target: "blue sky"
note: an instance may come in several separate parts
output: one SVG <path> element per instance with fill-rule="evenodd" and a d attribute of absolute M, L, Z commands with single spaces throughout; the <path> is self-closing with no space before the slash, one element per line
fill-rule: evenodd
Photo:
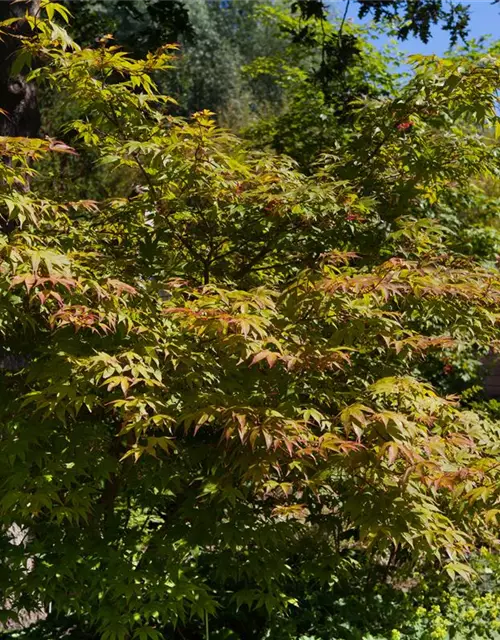
<path fill-rule="evenodd" d="M 500 4 L 492 5 L 489 0 L 472 0 L 467 3 L 470 7 L 471 20 L 470 23 L 470 37 L 476 38 L 487 35 L 491 35 L 493 39 L 500 39 Z M 401 49 L 410 54 L 422 53 L 423 54 L 434 54 L 441 55 L 447 50 L 449 42 L 449 34 L 438 28 L 433 29 L 433 36 L 427 45 L 415 38 L 410 38 L 401 44 Z M 347 0 L 332 0 L 328 3 L 338 14 L 343 14 Z M 357 16 L 358 6 L 356 2 L 351 1 L 349 7 L 348 16 L 357 22 Z"/>

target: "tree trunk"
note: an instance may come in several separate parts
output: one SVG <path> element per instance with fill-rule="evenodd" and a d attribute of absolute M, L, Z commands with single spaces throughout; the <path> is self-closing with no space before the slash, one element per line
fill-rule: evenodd
<path fill-rule="evenodd" d="M 40 124 L 40 116 L 37 102 L 36 89 L 33 83 L 28 83 L 23 75 L 12 77 L 10 71 L 20 42 L 17 36 L 28 33 L 28 25 L 23 21 L 1 30 L 8 33 L 0 35 L 0 136 L 17 136 L 34 137 L 38 135 Z M 0 0 L 0 21 L 17 16 L 22 17 L 27 11 L 32 15 L 36 15 L 40 7 L 40 0 L 28 0 L 12 3 L 8 0 Z"/>

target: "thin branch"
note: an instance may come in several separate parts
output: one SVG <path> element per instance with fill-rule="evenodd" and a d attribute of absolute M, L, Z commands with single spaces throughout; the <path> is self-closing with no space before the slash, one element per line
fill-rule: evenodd
<path fill-rule="evenodd" d="M 350 4 L 350 0 L 347 0 L 345 9 L 338 33 L 338 41 L 340 47 L 343 30 L 346 20 Z"/>

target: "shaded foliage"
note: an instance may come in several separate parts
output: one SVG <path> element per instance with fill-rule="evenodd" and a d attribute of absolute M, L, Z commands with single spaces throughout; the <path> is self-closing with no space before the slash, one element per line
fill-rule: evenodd
<path fill-rule="evenodd" d="M 36 91 L 33 83 L 29 83 L 21 73 L 23 65 L 13 65 L 19 45 L 19 36 L 26 35 L 27 29 L 24 21 L 16 19 L 23 16 L 26 11 L 35 16 L 38 11 L 39 4 L 38 0 L 27 0 L 14 4 L 5 2 L 0 5 L 0 19 L 5 25 L 0 34 L 0 136 L 35 136 L 39 133 L 40 119 L 37 101 Z M 13 23 L 9 25 L 8 21 L 14 19 Z"/>

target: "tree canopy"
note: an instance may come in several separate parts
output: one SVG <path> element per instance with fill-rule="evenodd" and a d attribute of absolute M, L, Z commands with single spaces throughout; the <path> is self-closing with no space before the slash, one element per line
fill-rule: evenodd
<path fill-rule="evenodd" d="M 83 0 L 79 2 L 72 0 L 65 0 L 64 4 L 76 15 L 77 21 L 76 28 L 87 34 L 92 40 L 92 31 L 88 29 L 90 18 L 95 26 L 111 26 L 116 27 L 132 47 L 143 46 L 146 41 L 148 47 L 157 45 L 168 35 L 178 36 L 190 32 L 192 26 L 189 13 L 190 0 L 134 0 L 130 1 L 114 0 L 103 4 L 96 0 Z M 437 26 L 449 32 L 451 44 L 466 40 L 469 34 L 470 5 L 454 0 L 447 2 L 440 0 L 360 0 L 345 0 L 342 10 L 346 15 L 351 4 L 361 18 L 370 14 L 378 22 L 389 20 L 395 22 L 397 37 L 405 41 L 411 33 L 426 42 L 430 40 L 432 27 Z M 304 18 L 327 19 L 333 5 L 326 0 L 285 0 L 284 4 L 295 14 L 299 14 Z M 217 0 L 215 10 L 232 10 L 231 3 Z M 245 8 L 243 3 L 234 3 L 244 14 Z M 492 0 L 491 5 L 497 5 L 499 0 Z M 135 33 L 136 37 L 130 37 Z"/>
<path fill-rule="evenodd" d="M 2 621 L 10 624 L 20 612 L 41 610 L 79 632 L 109 640 L 217 637 L 262 638 L 286 625 L 282 621 L 316 589 L 400 585 L 430 571 L 444 581 L 474 576 L 476 549 L 497 550 L 500 466 L 498 413 L 476 395 L 482 358 L 499 347 L 500 278 L 495 263 L 498 246 L 498 119 L 496 107 L 500 62 L 495 52 L 445 58 L 414 56 L 410 78 L 393 77 L 382 55 L 365 68 L 366 42 L 346 78 L 348 106 L 331 103 L 320 86 L 321 105 L 312 100 L 306 59 L 279 44 L 249 70 L 256 75 L 276 72 L 276 50 L 290 73 L 292 104 L 308 105 L 316 126 L 292 129 L 289 121 L 261 120 L 261 130 L 275 133 L 259 145 L 219 127 L 208 109 L 181 118 L 175 100 L 158 89 L 176 62 L 176 45 L 165 45 L 141 58 L 126 52 L 104 34 L 94 46 L 80 47 L 66 32 L 66 6 L 42 0 L 41 13 L 3 22 L 2 32 L 21 19 L 25 26 L 14 68 L 48 96 L 60 138 L 1 137 L 0 177 L 0 298 L 0 485 Z M 321 109 L 330 107 L 327 117 L 337 135 L 323 138 Z M 268 7 L 270 25 L 297 18 Z M 276 131 L 293 134 L 276 155 Z M 13 545 L 13 527 L 23 532 Z"/>

